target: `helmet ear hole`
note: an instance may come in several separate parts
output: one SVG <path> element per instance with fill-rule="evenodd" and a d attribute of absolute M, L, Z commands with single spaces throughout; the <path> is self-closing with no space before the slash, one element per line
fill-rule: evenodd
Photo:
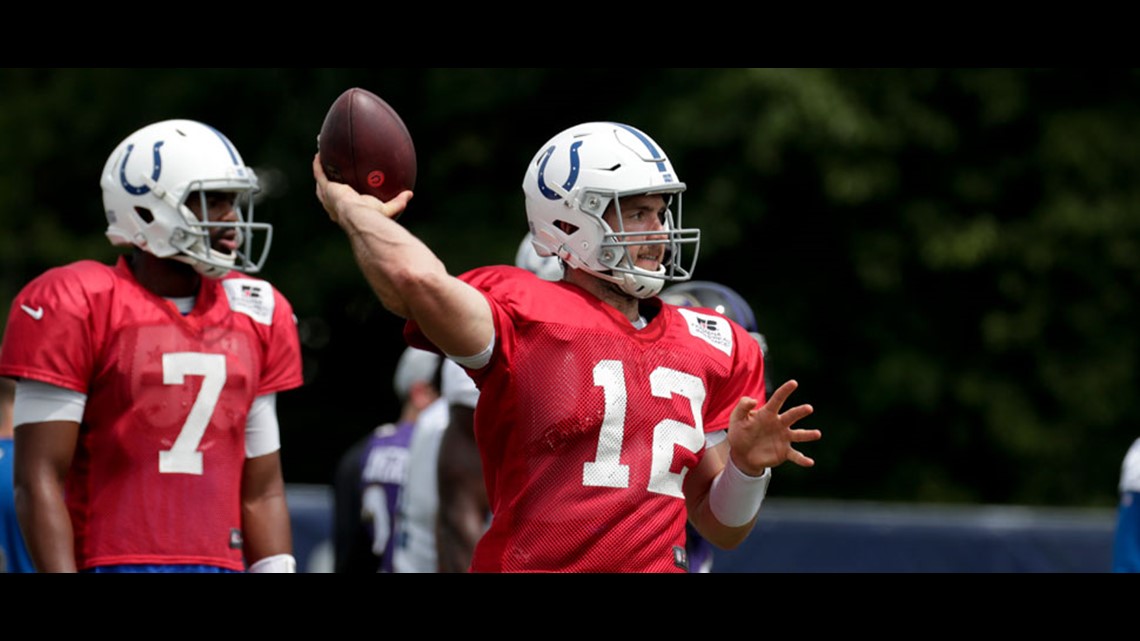
<path fill-rule="evenodd" d="M 566 234 L 571 235 L 577 232 L 580 228 L 580 227 L 569 222 L 564 220 L 555 221 L 555 225 Z"/>
<path fill-rule="evenodd" d="M 139 218 L 143 220 L 147 224 L 151 224 L 154 220 L 154 216 L 152 211 L 148 208 L 137 206 L 134 209 Z"/>

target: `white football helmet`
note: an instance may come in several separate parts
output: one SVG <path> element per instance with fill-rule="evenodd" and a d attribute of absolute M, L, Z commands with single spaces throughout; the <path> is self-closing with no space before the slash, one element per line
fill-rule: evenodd
<path fill-rule="evenodd" d="M 253 222 L 253 195 L 260 189 L 254 170 L 246 166 L 236 148 L 222 133 L 207 125 L 192 120 L 176 119 L 151 124 L 136 131 L 121 142 L 107 159 L 100 181 L 108 225 L 106 236 L 116 246 L 134 245 L 157 256 L 186 262 L 208 278 L 219 278 L 231 269 L 251 274 L 260 271 L 267 257 L 272 239 L 271 224 Z M 186 206 L 186 198 L 193 192 L 220 192 L 235 193 L 236 222 L 202 221 Z M 237 250 L 233 253 L 215 250 L 211 245 L 210 232 L 220 228 L 236 229 Z M 259 257 L 254 261 L 255 232 L 264 232 Z"/>
<path fill-rule="evenodd" d="M 519 245 L 516 255 L 515 266 L 529 270 L 544 280 L 553 281 L 560 281 L 564 275 L 560 260 L 555 256 L 540 256 L 534 245 L 532 232 L 527 232 Z"/>
<path fill-rule="evenodd" d="M 676 282 L 690 280 L 699 249 L 700 229 L 684 229 L 681 225 L 681 196 L 686 186 L 679 181 L 666 154 L 648 135 L 628 125 L 609 122 L 590 122 L 572 127 L 560 133 L 543 145 L 528 166 L 523 184 L 528 222 L 534 237 L 534 247 L 540 256 L 558 256 L 566 266 L 581 269 L 597 277 L 617 284 L 628 294 L 641 299 L 656 295 L 667 281 Z M 627 232 L 621 228 L 619 198 L 644 194 L 663 194 L 669 207 L 662 232 L 654 232 L 652 239 L 644 238 L 644 232 Z M 630 245 L 665 244 L 666 252 L 661 268 L 653 272 L 638 268 L 627 250 Z M 618 229 L 613 229 L 602 218 L 611 202 L 618 208 Z M 692 245 L 692 254 L 686 267 L 681 253 L 684 245 Z"/>

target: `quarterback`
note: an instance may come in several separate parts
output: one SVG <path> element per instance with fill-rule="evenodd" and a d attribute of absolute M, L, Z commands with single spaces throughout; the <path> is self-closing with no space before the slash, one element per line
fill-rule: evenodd
<path fill-rule="evenodd" d="M 743 327 L 714 312 L 666 305 L 657 295 L 665 283 L 690 280 L 699 244 L 699 230 L 681 226 L 681 198 L 684 188 L 665 153 L 646 133 L 622 123 L 590 122 L 564 130 L 541 146 L 527 167 L 522 184 L 529 230 L 539 256 L 556 256 L 564 266 L 561 280 L 553 283 L 516 266 L 481 267 L 455 278 L 431 250 L 394 220 L 413 197 L 410 190 L 385 203 L 328 180 L 314 157 L 317 198 L 348 237 L 359 267 L 385 307 L 407 320 L 404 332 L 409 344 L 441 352 L 463 366 L 479 387 L 474 426 L 492 518 L 473 553 L 472 572 L 687 572 L 685 523 L 690 519 L 704 537 L 720 548 L 735 548 L 752 530 L 774 468 L 787 460 L 806 467 L 815 463 L 792 445 L 821 438 L 820 431 L 792 427 L 813 412 L 810 405 L 783 408 L 797 384 L 790 380 L 765 399 L 761 346 Z"/>
<path fill-rule="evenodd" d="M 261 268 L 269 248 L 270 225 L 251 220 L 257 178 L 226 136 L 204 124 L 186 119 L 149 124 L 124 139 L 108 157 L 100 180 L 110 242 L 132 249 L 111 266 L 87 259 L 48 270 L 27 284 L 13 301 L 0 354 L 0 375 L 18 378 L 15 405 L 15 481 L 18 516 L 37 569 L 44 572 L 185 572 L 296 571 L 281 466 L 276 394 L 302 385 L 298 331 L 289 301 L 267 281 L 250 276 Z"/>

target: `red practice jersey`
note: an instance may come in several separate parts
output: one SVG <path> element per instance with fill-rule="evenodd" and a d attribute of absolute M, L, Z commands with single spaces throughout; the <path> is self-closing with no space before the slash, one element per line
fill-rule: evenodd
<path fill-rule="evenodd" d="M 66 499 L 73 526 L 78 568 L 123 564 L 204 564 L 243 570 L 240 497 L 247 415 L 256 396 L 298 387 L 302 384 L 299 338 L 291 305 L 270 283 L 233 272 L 218 280 L 204 278 L 193 312 L 183 317 L 172 303 L 148 291 L 136 281 L 123 258 L 113 267 L 86 260 L 49 270 L 29 283 L 14 300 L 0 353 L 0 375 L 38 380 L 88 395 L 75 454 L 66 481 Z"/>
<path fill-rule="evenodd" d="M 705 433 L 727 428 L 731 412 L 743 395 L 764 400 L 763 365 L 759 344 L 743 328 L 713 311 L 665 305 L 655 297 L 642 305 L 655 313 L 645 329 L 637 330 L 624 315 L 575 285 L 545 281 L 520 268 L 502 266 L 476 269 L 460 277 L 485 293 L 493 311 L 497 339 L 489 365 L 469 372 L 481 389 L 474 422 L 493 516 L 490 527 L 475 549 L 471 570 L 478 572 L 683 572 L 686 513 L 681 482 L 704 454 Z M 430 346 L 413 322 L 405 330 L 410 343 Z"/>

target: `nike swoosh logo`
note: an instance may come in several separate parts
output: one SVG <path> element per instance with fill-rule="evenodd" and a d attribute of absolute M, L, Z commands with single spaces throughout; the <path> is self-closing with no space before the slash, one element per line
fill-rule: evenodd
<path fill-rule="evenodd" d="M 44 311 L 42 307 L 39 307 L 35 309 L 31 308 L 26 305 L 21 304 L 21 309 L 34 319 L 39 320 L 43 317 Z"/>

